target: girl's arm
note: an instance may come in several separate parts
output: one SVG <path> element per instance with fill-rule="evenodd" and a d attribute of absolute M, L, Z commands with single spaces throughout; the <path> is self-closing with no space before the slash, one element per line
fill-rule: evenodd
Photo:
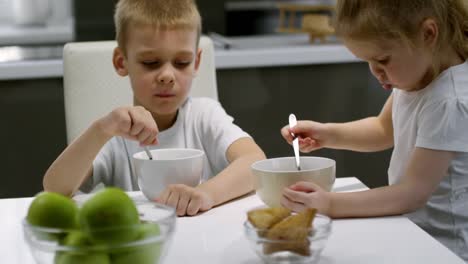
<path fill-rule="evenodd" d="M 44 190 L 56 192 L 69 196 L 76 192 L 76 191 L 83 182 L 91 176 L 92 172 L 92 167 L 93 161 L 102 147 L 110 138 L 109 136 L 104 134 L 101 129 L 98 128 L 97 122 L 95 122 L 80 136 L 69 145 L 53 163 L 46 172 L 43 181 Z"/>
<path fill-rule="evenodd" d="M 393 95 L 390 95 L 378 117 L 371 117 L 347 123 L 332 123 L 326 124 L 330 132 L 332 140 L 324 147 L 339 149 L 344 149 L 363 152 L 371 152 L 384 150 L 393 146 L 393 135 L 392 112 L 392 107 Z"/>
<path fill-rule="evenodd" d="M 333 217 L 337 218 L 348 217 L 370 217 L 401 214 L 411 212 L 423 206 L 437 188 L 443 178 L 447 175 L 451 160 L 454 158 L 455 153 L 446 151 L 442 151 L 419 148 L 415 148 L 412 155 L 404 176 L 399 183 L 393 185 L 360 192 L 342 193 L 328 193 L 330 200 L 330 204 L 328 213 Z"/>
<path fill-rule="evenodd" d="M 209 194 L 212 198 L 215 206 L 247 193 L 253 190 L 253 176 L 251 172 L 251 164 L 259 160 L 265 159 L 265 155 L 253 139 L 245 137 L 237 140 L 228 147 L 226 155 L 230 164 L 222 171 L 214 177 L 200 185 L 197 188 Z"/>

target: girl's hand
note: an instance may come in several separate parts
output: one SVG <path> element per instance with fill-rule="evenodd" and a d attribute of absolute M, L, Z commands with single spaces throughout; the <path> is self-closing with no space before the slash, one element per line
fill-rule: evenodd
<path fill-rule="evenodd" d="M 141 146 L 152 145 L 157 144 L 157 140 L 156 136 L 159 131 L 156 123 L 150 112 L 140 106 L 133 106 L 129 107 L 121 107 L 116 109 L 98 121 L 101 129 L 104 133 L 110 137 L 117 136 L 121 136 L 125 138 L 138 141 Z"/>
<path fill-rule="evenodd" d="M 313 183 L 309 182 L 298 182 L 288 187 L 283 190 L 283 194 L 281 200 L 281 205 L 292 210 L 296 212 L 300 212 L 307 208 L 316 208 L 318 212 L 326 215 L 329 215 L 331 204 L 331 200 L 329 196 L 329 192 L 324 191 L 321 187 Z"/>
<path fill-rule="evenodd" d="M 325 124 L 320 123 L 312 121 L 298 121 L 297 125 L 291 129 L 288 125 L 281 129 L 281 134 L 286 141 L 291 145 L 294 138 L 292 135 L 293 133 L 299 140 L 299 147 L 301 152 L 310 152 L 327 146 L 328 141 L 330 141 L 330 135 L 328 135 Z"/>
<path fill-rule="evenodd" d="M 195 215 L 199 212 L 206 211 L 210 209 L 214 206 L 214 200 L 205 192 L 196 188 L 191 187 L 181 184 L 175 184 L 173 185 L 169 185 L 163 192 L 155 201 L 175 208 L 178 216 L 182 216 L 187 215 L 191 216 Z"/>

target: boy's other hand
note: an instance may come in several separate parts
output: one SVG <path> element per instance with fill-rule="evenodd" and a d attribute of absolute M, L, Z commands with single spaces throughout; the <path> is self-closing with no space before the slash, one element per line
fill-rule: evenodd
<path fill-rule="evenodd" d="M 331 204 L 331 199 L 328 192 L 324 190 L 319 186 L 313 183 L 309 182 L 297 182 L 283 190 L 282 196 L 280 201 L 281 205 L 296 212 L 300 212 L 308 208 L 316 208 L 319 212 L 323 214 L 328 215 L 330 210 Z"/>
<path fill-rule="evenodd" d="M 320 123 L 312 121 L 298 121 L 296 126 L 291 129 L 288 125 L 281 129 L 281 134 L 286 141 L 291 144 L 294 139 L 293 134 L 299 139 L 299 147 L 301 152 L 309 152 L 325 147 L 329 139 L 329 135 L 327 135 L 326 126 L 325 124 Z"/>
<path fill-rule="evenodd" d="M 214 202 L 212 198 L 205 192 L 196 188 L 187 186 L 182 184 L 176 184 L 172 185 L 169 185 L 163 192 L 155 201 L 172 207 L 176 208 L 176 212 L 178 216 L 182 216 L 187 215 L 191 216 L 195 215 L 199 212 L 206 211 L 210 209 L 214 206 Z"/>
<path fill-rule="evenodd" d="M 138 141 L 142 146 L 158 144 L 156 136 L 159 131 L 156 123 L 150 112 L 140 106 L 130 106 L 128 107 L 121 107 L 117 108 L 103 118 L 99 120 L 100 126 L 103 132 L 110 137 L 117 136 L 121 136 L 125 138 Z"/>

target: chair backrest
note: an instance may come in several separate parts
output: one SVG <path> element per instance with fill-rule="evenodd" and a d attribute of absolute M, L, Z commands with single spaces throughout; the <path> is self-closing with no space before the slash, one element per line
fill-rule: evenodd
<path fill-rule="evenodd" d="M 67 136 L 68 144 L 85 130 L 93 121 L 103 116 L 118 106 L 131 105 L 133 102 L 133 96 L 128 77 L 121 77 L 114 70 L 112 63 L 112 58 L 113 50 L 117 45 L 115 41 L 99 41 L 95 42 L 81 42 L 69 43 L 65 45 L 63 57 L 64 73 L 64 96 Z M 202 36 L 200 40 L 200 47 L 203 51 L 199 70 L 193 82 L 190 95 L 194 97 L 208 97 L 218 100 L 214 56 L 214 50 L 213 43 L 209 37 Z"/>

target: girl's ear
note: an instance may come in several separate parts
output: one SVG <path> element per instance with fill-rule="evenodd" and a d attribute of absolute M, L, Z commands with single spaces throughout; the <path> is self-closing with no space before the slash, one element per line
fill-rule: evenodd
<path fill-rule="evenodd" d="M 198 48 L 195 60 L 194 70 L 195 68 L 194 74 L 196 75 L 197 71 L 198 72 L 201 61 L 202 49 L 200 48 Z"/>
<path fill-rule="evenodd" d="M 113 65 L 116 72 L 121 76 L 126 76 L 128 75 L 128 71 L 126 65 L 126 60 L 125 55 L 121 48 L 120 47 L 116 47 L 114 50 L 113 55 Z"/>
<path fill-rule="evenodd" d="M 430 47 L 433 48 L 436 46 L 438 38 L 439 38 L 439 28 L 437 23 L 434 19 L 430 18 L 427 18 L 422 24 L 422 35 L 424 43 Z"/>

